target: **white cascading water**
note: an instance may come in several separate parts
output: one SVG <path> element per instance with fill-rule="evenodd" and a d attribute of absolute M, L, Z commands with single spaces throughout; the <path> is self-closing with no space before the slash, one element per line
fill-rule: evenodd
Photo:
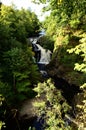
<path fill-rule="evenodd" d="M 46 65 L 47 63 L 48 65 L 51 59 L 51 54 L 52 54 L 50 50 L 47 50 L 42 47 L 38 44 L 35 45 L 39 48 L 39 49 L 41 52 L 41 57 L 38 63 L 43 64 L 45 64 Z"/>
<path fill-rule="evenodd" d="M 31 41 L 34 46 L 35 44 L 35 48 L 39 48 L 37 49 L 40 50 L 41 54 L 40 60 L 36 63 L 45 64 L 46 65 L 47 63 L 48 65 L 51 59 L 52 52 L 49 50 L 44 49 L 41 45 L 37 44 L 36 44 L 38 39 L 40 38 L 38 37 L 34 37 L 36 38 L 30 38 L 30 42 Z"/>
<path fill-rule="evenodd" d="M 38 65 L 39 69 L 41 73 L 44 77 L 48 76 L 45 68 L 46 65 L 49 64 L 49 63 L 51 59 L 52 52 L 49 50 L 44 49 L 41 45 L 37 44 L 37 39 L 38 41 L 39 37 L 34 37 L 36 38 L 30 38 L 31 43 L 32 42 L 34 48 L 34 52 L 35 50 L 36 54 L 38 54 L 36 57 L 36 62 Z"/>
<path fill-rule="evenodd" d="M 46 65 L 49 64 L 49 63 L 51 59 L 52 52 L 49 50 L 44 49 L 41 45 L 37 44 L 37 39 L 38 41 L 39 37 L 34 37 L 36 38 L 30 38 L 30 40 L 32 43 L 34 49 L 33 49 L 36 54 L 36 58 L 35 56 L 36 60 L 37 65 L 38 64 L 39 69 L 41 73 L 44 77 L 48 76 L 47 72 L 46 71 Z"/>

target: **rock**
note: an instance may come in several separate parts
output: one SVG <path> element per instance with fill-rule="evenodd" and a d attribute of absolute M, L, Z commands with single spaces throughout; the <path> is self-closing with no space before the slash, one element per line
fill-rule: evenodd
<path fill-rule="evenodd" d="M 37 110 L 35 106 L 34 105 L 35 102 L 40 102 L 44 100 L 44 97 L 39 98 L 37 97 L 35 98 L 26 100 L 21 106 L 19 113 L 19 118 L 22 119 L 23 118 L 24 119 L 28 119 L 35 118 L 37 115 L 36 110 Z"/>

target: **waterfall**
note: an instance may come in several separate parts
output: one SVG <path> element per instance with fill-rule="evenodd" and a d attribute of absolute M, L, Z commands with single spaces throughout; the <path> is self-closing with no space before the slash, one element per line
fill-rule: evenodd
<path fill-rule="evenodd" d="M 48 50 L 44 49 L 41 45 L 37 44 L 36 45 L 38 38 L 39 40 L 39 37 L 35 37 L 33 38 L 29 38 L 32 43 L 33 51 L 35 52 L 36 56 L 35 57 L 38 64 L 46 64 L 44 65 L 49 64 L 50 60 L 51 60 L 51 56 L 52 54 L 50 50 Z M 39 53 L 40 53 L 40 54 L 39 55 Z M 40 58 L 39 59 L 39 57 L 40 57 Z"/>
<path fill-rule="evenodd" d="M 36 62 L 42 75 L 45 77 L 47 76 L 46 67 L 47 63 L 48 65 L 51 59 L 52 52 L 49 50 L 44 49 L 41 45 L 37 44 L 37 39 L 38 41 L 39 37 L 33 37 L 35 38 L 30 38 L 31 44 L 32 42 L 32 48 L 34 49 L 31 49 L 35 52 L 35 56 L 34 56 L 36 60 Z"/>
<path fill-rule="evenodd" d="M 40 64 L 45 64 L 46 65 L 47 63 L 48 65 L 51 59 L 51 54 L 52 54 L 50 50 L 47 50 L 42 47 L 38 44 L 36 44 L 36 45 L 41 52 L 41 56 L 39 61 L 37 62 Z"/>

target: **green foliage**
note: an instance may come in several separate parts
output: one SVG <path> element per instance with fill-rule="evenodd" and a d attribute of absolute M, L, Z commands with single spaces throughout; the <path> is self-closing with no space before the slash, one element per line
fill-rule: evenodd
<path fill-rule="evenodd" d="M 86 34 L 85 34 L 83 35 L 82 36 L 80 40 L 80 44 L 76 46 L 74 47 L 76 48 L 69 49 L 68 52 L 70 53 L 74 53 L 79 56 L 80 55 L 83 59 L 81 64 L 77 63 L 75 63 L 75 65 L 74 70 L 79 71 L 85 74 L 86 76 L 86 36 L 85 38 Z M 78 112 L 76 116 L 76 119 L 80 122 L 78 130 L 79 129 L 80 130 L 81 128 L 84 129 L 86 128 L 86 80 L 84 80 L 84 84 L 81 86 L 80 87 L 83 91 L 82 95 L 79 94 L 79 96 L 80 96 L 84 97 L 79 100 L 81 101 L 76 103 L 76 108 L 78 108 Z"/>
<path fill-rule="evenodd" d="M 34 63 L 33 58 L 33 54 L 32 49 L 27 43 L 27 38 L 34 35 L 38 34 L 39 30 L 39 22 L 36 15 L 30 11 L 28 10 L 23 10 L 25 9 L 18 10 L 13 6 L 6 6 L 2 5 L 1 7 L 0 16 L 0 110 L 0 130 L 1 130 L 1 127 L 4 127 L 4 122 L 10 118 L 12 117 L 7 117 L 9 112 L 11 113 L 11 111 L 7 109 L 13 107 L 11 108 L 20 107 L 18 106 L 20 102 L 27 98 L 31 98 L 35 96 L 35 94 L 32 89 L 33 89 L 34 85 L 37 84 L 40 78 L 40 76 L 37 65 L 35 64 Z M 3 102 L 4 98 L 5 100 L 3 104 Z"/>
<path fill-rule="evenodd" d="M 67 50 L 70 52 L 68 53 L 73 53 L 73 51 L 76 55 L 80 55 L 83 59 L 82 63 L 81 64 L 77 63 L 75 63 L 75 68 L 73 69 L 86 73 L 86 38 L 85 37 L 86 35 L 83 35 L 83 36 L 80 40 L 81 43 L 74 48 L 72 49 Z"/>
<path fill-rule="evenodd" d="M 18 11 L 15 7 L 11 6 L 6 6 L 2 5 L 1 12 L 1 18 L 6 25 L 8 25 L 11 32 L 11 36 L 16 37 L 16 38 L 18 41 L 25 42 L 25 38 L 28 37 L 33 36 L 37 34 L 38 34 L 39 30 L 39 22 L 36 15 L 34 15 L 36 14 L 28 10 L 23 9 L 19 10 Z"/>
<path fill-rule="evenodd" d="M 53 51 L 54 47 L 54 40 L 48 36 L 46 35 L 41 37 L 40 37 L 38 41 L 38 42 L 43 48 L 48 49 L 52 51 Z"/>
<path fill-rule="evenodd" d="M 67 1 L 69 0 L 53 0 L 47 1 L 45 0 L 45 1 L 47 4 L 45 8 L 45 12 L 47 10 L 49 11 L 50 9 L 50 16 L 46 17 L 46 20 L 44 22 L 44 28 L 46 28 L 46 32 L 49 33 L 47 34 L 53 37 L 59 36 L 58 35 L 60 29 L 65 29 L 63 28 L 68 26 L 75 30 L 75 29 L 79 29 L 83 28 L 81 29 L 86 30 L 85 21 L 86 23 L 86 9 L 85 11 L 86 5 L 86 1 L 84 0 L 80 1 L 74 0 Z M 36 0 L 34 1 L 39 1 L 40 3 L 44 2 L 40 0 Z"/>
<path fill-rule="evenodd" d="M 43 23 L 43 27 L 46 31 L 46 34 L 52 38 L 53 41 L 54 39 L 54 37 L 52 36 L 56 35 L 57 25 L 56 26 L 56 21 L 52 15 L 50 17 L 46 17 L 46 19 Z"/>
<path fill-rule="evenodd" d="M 47 3 L 47 6 L 45 10 L 51 11 L 50 16 L 46 18 L 45 23 L 44 21 L 44 26 L 46 30 L 47 33 L 48 31 L 48 35 L 52 36 L 52 38 L 56 38 L 53 40 L 55 40 L 54 49 L 53 59 L 52 63 L 54 60 L 53 66 L 55 67 L 50 68 L 54 71 L 53 68 L 55 68 L 55 72 L 54 72 L 52 72 L 56 74 L 56 69 L 63 68 L 62 72 L 60 76 L 67 79 L 65 80 L 67 80 L 71 81 L 72 78 L 72 82 L 73 84 L 75 79 L 76 82 L 75 83 L 78 85 L 82 84 L 81 87 L 83 91 L 83 98 L 80 98 L 81 102 L 80 104 L 77 104 L 79 109 L 79 112 L 78 112 L 76 117 L 79 122 L 79 130 L 84 129 L 82 130 L 86 129 L 86 88 L 84 87 L 86 82 L 86 23 L 86 0 L 81 0 L 83 1 L 77 0 L 69 0 L 71 1 L 65 0 L 52 0 L 48 1 L 44 0 L 45 1 L 37 0 L 38 1 L 42 3 L 44 2 Z M 58 76 L 60 72 L 58 70 L 57 73 Z M 56 60 L 56 64 L 55 62 Z"/>
<path fill-rule="evenodd" d="M 11 6 L 2 6 L 1 10 L 0 23 L 0 94 L 4 94 L 2 95 L 5 96 L 7 100 L 14 103 L 13 100 L 17 101 L 19 101 L 15 99 L 25 99 L 27 95 L 31 94 L 31 87 L 38 82 L 38 79 L 39 75 L 37 71 L 37 66 L 33 64 L 32 54 L 31 49 L 27 47 L 26 41 L 26 37 L 32 36 L 36 35 L 39 31 L 39 22 L 36 15 L 28 10 L 23 10 L 25 9 L 20 10 L 20 11 Z M 51 12 L 49 17 L 47 17 L 43 24 L 43 26 L 46 30 L 47 35 L 51 37 L 48 42 L 47 38 L 46 39 L 44 45 L 46 48 L 50 45 L 51 45 L 53 40 L 56 41 L 54 45 L 54 53 L 55 57 L 53 58 L 57 58 L 58 63 L 55 63 L 65 66 L 65 70 L 64 71 L 69 71 L 68 79 L 69 78 L 73 77 L 74 81 L 79 79 L 79 83 L 83 78 L 84 84 L 80 87 L 83 91 L 83 99 L 79 98 L 82 100 L 81 103 L 76 106 L 79 110 L 79 113 L 77 113 L 76 118 L 79 122 L 79 128 L 77 129 L 84 129 L 86 125 L 85 123 L 86 121 L 86 14 L 86 0 L 69 0 L 71 1 L 65 0 L 52 0 L 48 1 L 44 0 L 33 0 L 38 2 L 39 3 L 47 3 L 48 7 L 44 9 L 46 10 L 50 10 Z M 38 94 L 39 97 L 43 97 L 43 101 L 40 103 L 36 103 L 37 107 L 39 110 L 38 112 L 41 116 L 41 114 L 45 114 L 44 120 L 47 125 L 46 130 L 50 130 L 54 129 L 59 130 L 63 129 L 70 130 L 70 126 L 66 126 L 64 121 L 64 117 L 62 117 L 63 113 L 64 115 L 68 112 L 69 108 L 65 100 L 62 96 L 60 91 L 56 90 L 54 86 L 50 80 L 46 82 L 38 84 L 38 87 L 34 90 L 39 93 Z M 71 73 L 68 68 L 72 68 L 72 72 Z M 73 70 L 74 64 L 75 64 L 74 72 Z M 79 73 L 80 74 L 82 78 L 80 79 Z M 77 70 L 77 77 L 75 74 Z M 2 126 L 2 122 L 0 122 L 1 127 Z M 47 42 L 51 43 L 46 45 Z M 68 70 L 66 70 L 66 65 L 68 69 Z M 69 52 L 70 54 L 67 53 Z"/>
<path fill-rule="evenodd" d="M 37 107 L 37 113 L 40 117 L 43 113 L 44 117 L 43 117 L 45 122 L 44 124 L 45 130 L 53 130 L 51 129 L 57 130 L 61 130 L 65 129 L 67 130 L 71 130 L 71 127 L 70 126 L 66 126 L 66 124 L 64 120 L 65 118 L 65 113 L 66 115 L 69 110 L 70 110 L 70 106 L 67 103 L 63 97 L 61 93 L 61 91 L 57 90 L 54 85 L 52 81 L 50 80 L 52 79 L 48 79 L 47 81 L 43 83 L 39 83 L 37 87 L 35 89 L 34 87 L 34 92 L 35 90 L 38 94 L 37 97 L 41 99 L 41 102 L 38 102 L 34 103 L 35 107 Z"/>
<path fill-rule="evenodd" d="M 79 87 L 83 90 L 83 94 L 82 96 L 81 94 L 82 98 L 81 102 L 77 102 L 76 104 L 76 108 L 78 108 L 78 112 L 79 111 L 76 116 L 76 118 L 80 123 L 78 129 L 80 130 L 81 128 L 84 129 L 86 128 L 86 83 L 84 80 L 84 84 L 81 86 Z M 84 42 L 81 43 L 83 44 L 80 44 L 74 48 L 68 51 L 70 52 L 74 53 L 73 52 L 79 55 L 83 56 L 83 62 L 81 64 L 77 63 L 75 64 L 75 68 L 74 69 L 78 71 L 80 71 L 86 74 L 86 53 L 85 48 L 86 50 L 85 46 L 86 48 L 86 43 Z M 80 94 L 79 95 L 80 97 Z"/>
<path fill-rule="evenodd" d="M 1 106 L 4 100 L 4 98 L 0 93 L 0 106 Z"/>
<path fill-rule="evenodd" d="M 23 97 L 22 99 L 26 97 L 26 96 L 23 95 L 26 93 L 30 96 L 29 93 L 30 95 L 31 88 L 28 88 L 31 86 L 37 83 L 39 78 L 39 73 L 37 72 L 38 70 L 37 66 L 33 64 L 32 55 L 32 53 L 30 49 L 26 50 L 26 52 L 22 49 L 14 48 L 9 51 L 5 52 L 4 57 L 4 61 L 3 61 L 5 65 L 2 67 L 3 71 L 2 76 L 3 79 L 1 80 L 7 85 L 4 85 L 4 90 L 5 88 L 6 90 L 2 92 L 6 98 L 7 95 L 7 97 L 13 95 L 15 95 L 11 97 L 13 98 L 16 94 L 16 97 L 19 97 L 19 100 L 22 95 Z M 3 87 L 1 87 L 2 88 L 3 90 Z M 8 90 L 8 94 L 7 92 Z M 20 96 L 19 94 L 20 92 Z M 9 88 L 11 89 L 8 89 Z"/>
<path fill-rule="evenodd" d="M 15 102 L 15 99 L 22 100 L 26 98 L 28 96 L 30 97 L 34 95 L 34 94 L 31 87 L 33 87 L 38 81 L 40 77 L 39 74 L 38 70 L 37 65 L 35 65 L 32 56 L 33 58 L 32 48 L 27 46 L 26 38 L 32 35 L 38 34 L 39 26 L 39 22 L 36 15 L 30 11 L 28 10 L 23 10 L 25 9 L 18 10 L 13 6 L 6 6 L 2 5 L 1 9 L 0 22 L 0 45 L 0 94 L 2 94 L 10 104 Z"/>
<path fill-rule="evenodd" d="M 0 93 L 0 108 L 2 106 L 4 99 L 4 98 Z M 6 127 L 5 126 L 5 123 L 1 121 L 0 122 L 0 130 L 1 130 L 2 126 Z M 0 112 L 1 114 L 1 110 Z"/>
<path fill-rule="evenodd" d="M 5 124 L 4 122 L 0 121 L 0 130 L 1 130 L 2 126 L 6 125 Z"/>
<path fill-rule="evenodd" d="M 35 130 L 35 128 L 29 127 L 28 130 Z"/>

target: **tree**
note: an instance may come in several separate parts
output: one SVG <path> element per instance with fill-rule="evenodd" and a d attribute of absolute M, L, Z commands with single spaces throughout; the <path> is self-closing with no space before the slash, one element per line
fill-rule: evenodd
<path fill-rule="evenodd" d="M 18 10 L 14 7 L 16 6 L 6 6 L 2 5 L 1 14 L 1 20 L 7 25 L 8 25 L 9 28 L 11 33 L 11 37 L 16 37 L 17 40 L 21 42 L 25 42 L 26 38 L 27 36 L 27 38 L 31 36 L 33 36 L 37 34 L 38 34 L 39 30 L 39 20 L 38 20 L 36 15 L 35 13 L 30 11 L 31 10 L 26 10 L 22 8 L 21 10 Z"/>
<path fill-rule="evenodd" d="M 61 71 L 56 73 L 56 69 L 55 70 L 55 74 L 59 75 L 59 76 L 64 78 L 70 82 L 77 85 L 82 86 L 80 87 L 83 91 L 83 93 L 81 97 L 79 93 L 78 95 L 80 96 L 81 102 L 80 104 L 76 103 L 78 105 L 75 105 L 79 108 L 77 113 L 76 116 L 77 120 L 81 122 L 79 122 L 79 128 L 77 129 L 85 129 L 86 125 L 85 123 L 86 121 L 86 37 L 86 14 L 86 1 L 84 0 L 81 1 L 77 0 L 69 0 L 71 1 L 65 0 L 49 0 L 51 1 L 43 0 L 35 0 L 35 1 L 43 3 L 47 3 L 48 7 L 44 9 L 46 10 L 44 11 L 49 10 L 51 11 L 50 15 L 45 21 L 44 26 L 46 29 L 48 33 L 51 36 L 55 38 L 53 58 L 51 69 L 52 70 L 54 71 L 54 67 L 55 68 L 59 69 L 59 67 Z M 59 74 L 57 73 L 61 73 L 61 75 Z M 69 50 L 70 54 L 68 52 Z"/>
<path fill-rule="evenodd" d="M 78 121 L 79 123 L 80 121 L 79 126 L 79 130 L 81 129 L 85 129 L 86 127 L 86 80 L 84 80 L 84 84 L 83 84 L 79 87 L 84 91 L 80 94 L 78 94 L 76 98 L 78 99 L 79 97 L 79 101 L 77 100 L 75 104 L 76 104 L 75 108 L 76 112 L 75 110 L 76 114 L 76 118 Z M 85 74 L 83 75 L 86 75 L 86 34 L 84 34 L 80 40 L 80 44 L 78 45 L 74 48 L 68 50 L 69 53 L 75 53 L 76 55 L 80 55 L 83 59 L 82 63 L 81 64 L 77 63 L 75 63 L 74 71 L 75 69 L 75 71 L 79 71 Z"/>
<path fill-rule="evenodd" d="M 27 39 L 28 33 L 30 34 L 29 36 L 33 33 L 35 33 L 36 26 L 38 26 L 37 30 L 39 27 L 37 21 L 35 27 L 33 27 L 34 26 L 34 22 L 33 19 L 36 20 L 38 20 L 36 15 L 28 10 L 23 10 L 25 9 L 19 10 L 18 10 L 13 6 L 6 6 L 2 5 L 1 13 L 0 26 L 1 29 L 0 34 L 0 40 L 1 38 L 0 45 L 0 81 L 4 84 L 0 86 L 0 92 L 11 104 L 13 99 L 14 101 L 15 99 L 16 98 L 23 99 L 27 97 L 25 94 L 29 96 L 33 95 L 32 94 L 32 87 L 38 82 L 39 78 L 38 79 L 39 75 L 38 69 L 36 64 L 35 66 L 32 56 L 33 58 L 32 48 L 27 45 Z M 4 92 L 3 90 L 4 88 Z"/>

